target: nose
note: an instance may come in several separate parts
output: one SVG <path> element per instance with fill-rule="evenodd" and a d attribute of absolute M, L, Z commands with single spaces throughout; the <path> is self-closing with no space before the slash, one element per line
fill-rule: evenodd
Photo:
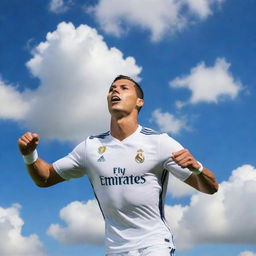
<path fill-rule="evenodd" d="M 111 94 L 118 93 L 116 94 L 120 94 L 120 88 L 116 87 L 114 89 L 113 87 Z"/>
<path fill-rule="evenodd" d="M 120 92 L 120 88 L 119 87 L 115 87 L 113 90 L 113 92 L 115 92 L 119 93 Z"/>

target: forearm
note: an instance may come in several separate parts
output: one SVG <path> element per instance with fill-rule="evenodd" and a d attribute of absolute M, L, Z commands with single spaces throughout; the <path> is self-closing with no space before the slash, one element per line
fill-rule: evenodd
<path fill-rule="evenodd" d="M 217 192 L 218 190 L 218 183 L 216 180 L 214 175 L 209 169 L 205 168 L 204 168 L 202 172 L 198 175 L 193 174 L 190 176 L 186 182 L 187 183 L 202 192 L 209 194 L 213 194 Z"/>
<path fill-rule="evenodd" d="M 27 169 L 31 177 L 37 186 L 42 187 L 48 187 L 56 184 L 63 181 L 65 180 L 54 170 L 53 165 L 46 162 L 40 158 L 38 158 L 38 154 L 36 148 L 38 144 L 39 140 L 39 136 L 34 133 L 28 132 L 19 138 L 18 142 L 18 146 L 21 153 L 25 162 Z"/>
<path fill-rule="evenodd" d="M 40 158 L 36 158 L 38 159 L 33 163 L 29 165 L 26 165 L 26 167 L 31 177 L 35 183 L 37 185 L 41 187 L 45 187 L 50 176 L 50 170 L 52 167 L 52 165 L 46 162 Z"/>

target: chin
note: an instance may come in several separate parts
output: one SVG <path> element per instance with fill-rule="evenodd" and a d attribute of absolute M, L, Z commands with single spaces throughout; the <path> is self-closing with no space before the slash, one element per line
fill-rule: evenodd
<path fill-rule="evenodd" d="M 123 110 L 119 108 L 112 108 L 110 111 L 110 113 L 118 113 L 123 112 Z"/>
<path fill-rule="evenodd" d="M 122 114 L 127 113 L 127 111 L 119 107 L 113 107 L 115 108 L 112 107 L 109 111 L 111 115 L 121 115 L 119 114 L 124 115 Z"/>

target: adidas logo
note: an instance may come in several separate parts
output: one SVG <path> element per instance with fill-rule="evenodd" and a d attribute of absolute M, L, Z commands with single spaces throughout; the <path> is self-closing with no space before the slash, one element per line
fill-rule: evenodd
<path fill-rule="evenodd" d="M 105 162 L 105 160 L 104 156 L 102 156 L 96 161 L 99 162 Z"/>

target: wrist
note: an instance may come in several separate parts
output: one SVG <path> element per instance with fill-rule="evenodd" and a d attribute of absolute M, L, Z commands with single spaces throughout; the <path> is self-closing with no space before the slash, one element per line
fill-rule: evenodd
<path fill-rule="evenodd" d="M 191 170 L 195 175 L 199 175 L 201 172 L 202 174 L 202 172 L 204 168 L 202 164 L 198 161 L 196 162 L 199 164 L 199 168 Z"/>
<path fill-rule="evenodd" d="M 34 151 L 27 155 L 23 155 L 23 158 L 26 165 L 29 165 L 34 163 L 38 158 L 38 154 L 36 148 Z"/>

